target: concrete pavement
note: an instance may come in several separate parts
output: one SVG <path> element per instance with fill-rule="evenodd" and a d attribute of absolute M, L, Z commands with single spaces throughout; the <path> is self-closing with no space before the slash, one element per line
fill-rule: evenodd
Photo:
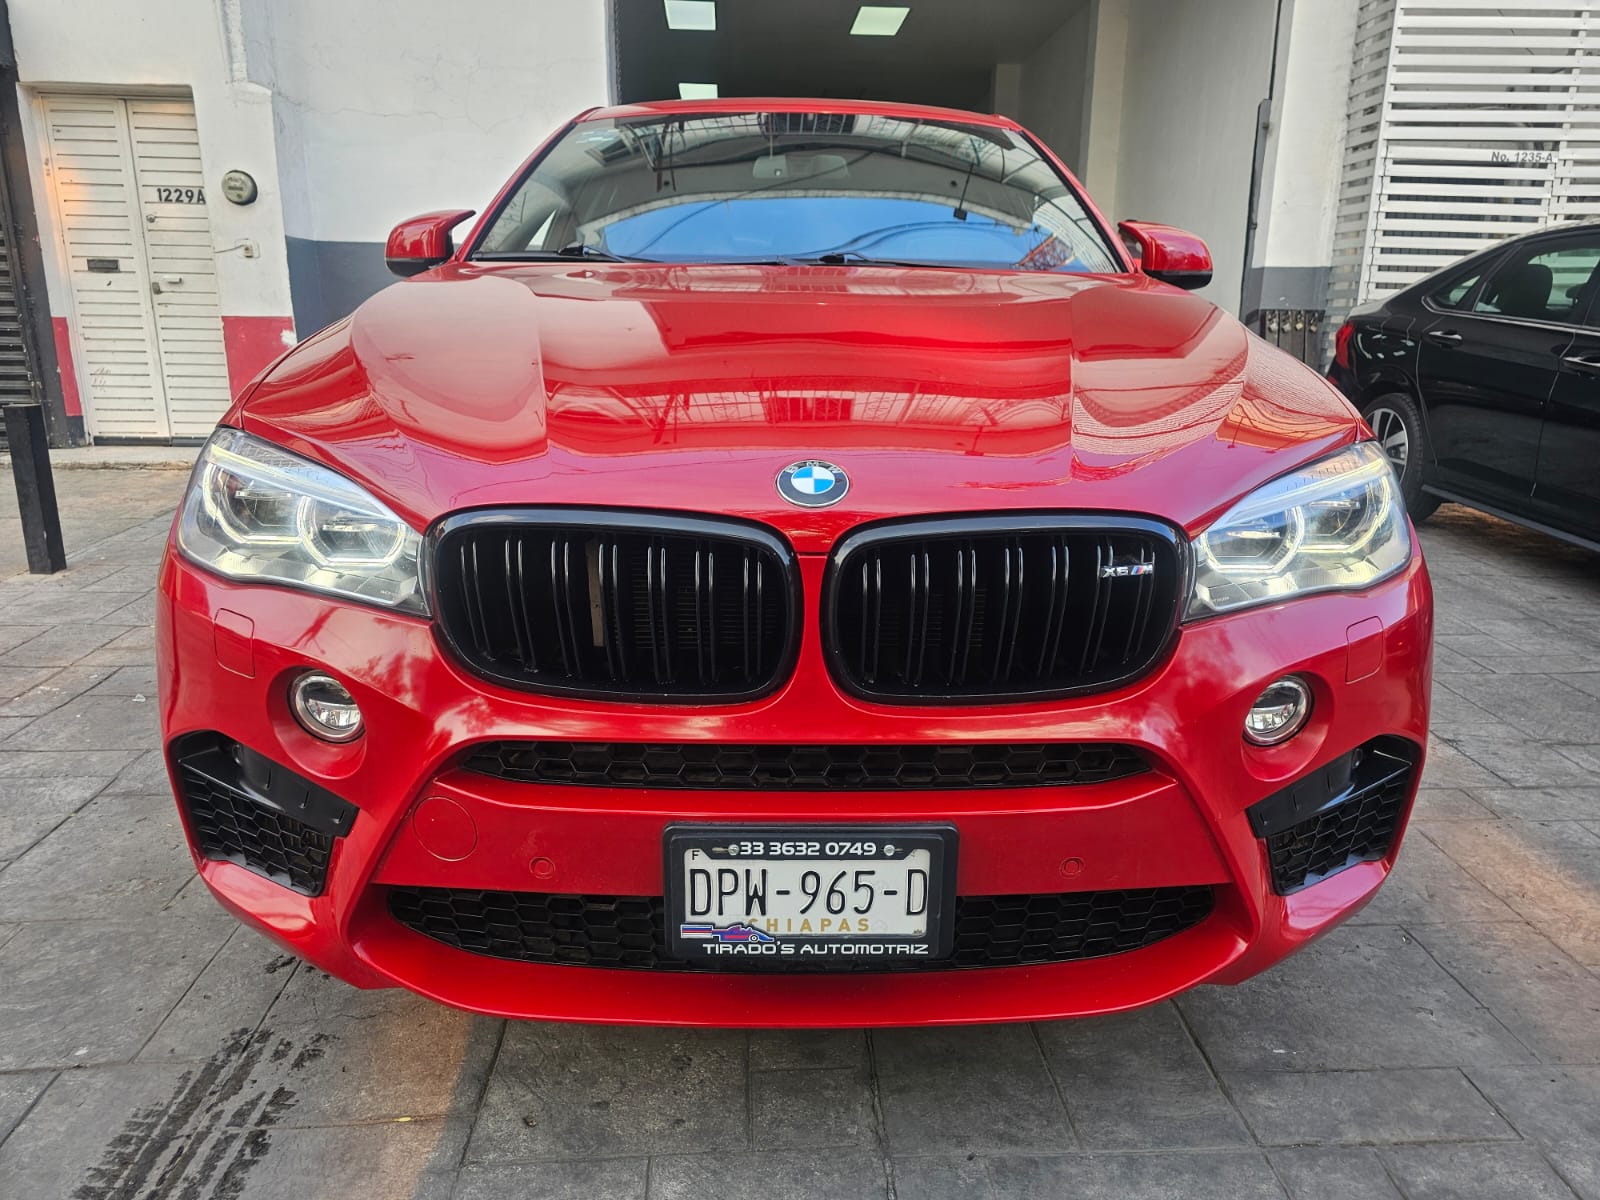
<path fill-rule="evenodd" d="M 1361 917 L 1274 971 L 1236 989 L 1205 989 L 1140 1013 L 1097 1021 L 864 1034 L 648 1030 L 519 1024 L 469 1017 L 399 992 L 358 992 L 297 962 L 226 917 L 193 878 L 160 764 L 150 654 L 153 574 L 182 471 L 67 471 L 58 476 L 73 567 L 53 580 L 14 575 L 0 583 L 0 1197 L 111 1197 L 678 1198 L 746 1197 L 1273 1198 L 1600 1197 L 1600 557 L 1449 507 L 1423 530 L 1439 597 L 1436 733 L 1420 808 L 1394 880 Z M 0 570 L 20 568 L 20 545 L 0 527 Z"/>

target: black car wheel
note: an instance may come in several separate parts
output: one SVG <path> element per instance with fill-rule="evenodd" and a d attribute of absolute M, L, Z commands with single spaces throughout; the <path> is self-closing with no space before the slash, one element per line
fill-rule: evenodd
<path fill-rule="evenodd" d="M 1422 469 L 1428 449 L 1420 412 L 1411 396 L 1396 392 L 1377 397 L 1365 407 L 1362 414 L 1372 428 L 1378 443 L 1390 461 L 1400 481 L 1400 490 L 1408 511 L 1414 522 L 1421 522 L 1438 507 L 1440 500 L 1422 492 Z"/>

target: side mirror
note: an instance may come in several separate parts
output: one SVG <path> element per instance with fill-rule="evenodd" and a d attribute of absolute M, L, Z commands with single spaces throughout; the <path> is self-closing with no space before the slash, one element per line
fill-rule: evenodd
<path fill-rule="evenodd" d="M 1210 252 L 1203 240 L 1186 231 L 1162 224 L 1139 221 L 1123 221 L 1117 225 L 1126 246 L 1138 261 L 1139 269 L 1149 276 L 1181 288 L 1192 290 L 1206 286 L 1212 280 L 1213 264 Z"/>
<path fill-rule="evenodd" d="M 386 244 L 385 259 L 388 269 L 395 274 L 404 277 L 415 275 L 447 260 L 453 252 L 450 230 L 475 214 L 473 210 L 442 210 L 411 218 L 393 227 Z"/>

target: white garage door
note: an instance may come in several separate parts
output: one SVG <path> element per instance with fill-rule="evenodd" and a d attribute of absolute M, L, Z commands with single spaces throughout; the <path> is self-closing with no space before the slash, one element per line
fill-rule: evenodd
<path fill-rule="evenodd" d="M 193 105 L 188 100 L 50 96 L 44 102 L 50 142 L 51 172 L 74 294 L 76 347 L 87 391 L 86 416 L 89 431 L 98 438 L 197 438 L 206 436 L 229 404 L 229 387 L 211 237 Z"/>

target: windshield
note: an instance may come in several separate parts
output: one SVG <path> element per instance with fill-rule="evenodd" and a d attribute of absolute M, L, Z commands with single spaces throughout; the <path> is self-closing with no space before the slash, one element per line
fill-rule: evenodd
<path fill-rule="evenodd" d="M 1026 139 L 1010 130 L 875 115 L 755 112 L 596 120 L 577 124 L 546 154 L 506 202 L 472 256 L 478 259 L 590 256 L 681 263 L 748 262 L 865 262 L 1086 273 L 1117 272 L 1123 268 L 1075 192 Z"/>

